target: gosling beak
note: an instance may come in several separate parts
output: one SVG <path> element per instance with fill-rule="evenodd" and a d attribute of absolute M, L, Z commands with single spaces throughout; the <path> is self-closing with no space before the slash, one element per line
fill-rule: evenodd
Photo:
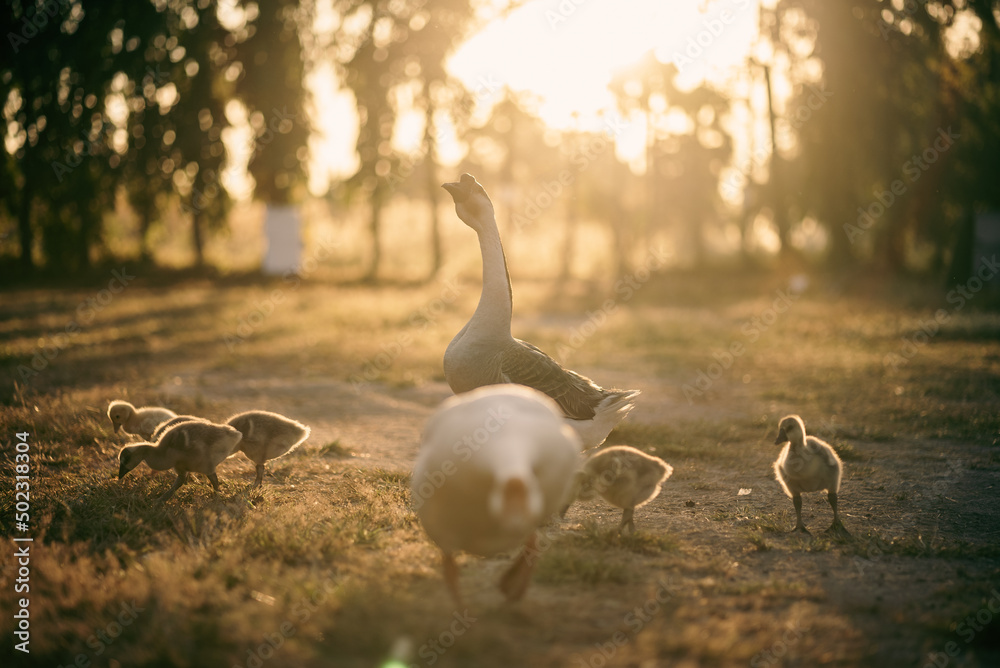
<path fill-rule="evenodd" d="M 779 445 L 785 443 L 788 439 L 783 430 L 779 430 L 777 437 L 774 443 L 775 445 Z"/>
<path fill-rule="evenodd" d="M 121 427 L 121 424 L 115 423 L 114 428 L 114 433 L 117 434 L 118 434 Z"/>

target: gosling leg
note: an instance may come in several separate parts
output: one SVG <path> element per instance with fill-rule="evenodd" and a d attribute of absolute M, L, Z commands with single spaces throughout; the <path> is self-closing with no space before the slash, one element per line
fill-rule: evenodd
<path fill-rule="evenodd" d="M 158 499 L 162 503 L 168 500 L 176 491 L 178 489 L 187 482 L 187 472 L 178 473 L 177 477 L 172 487 Z"/>
<path fill-rule="evenodd" d="M 793 531 L 808 534 L 809 532 L 804 525 L 802 521 L 802 501 L 801 494 L 797 493 L 794 493 L 792 499 L 796 514 L 796 525 Z"/>
<path fill-rule="evenodd" d="M 618 530 L 619 534 L 624 534 L 626 528 L 630 529 L 629 533 L 635 533 L 635 526 L 633 518 L 634 516 L 634 508 L 626 508 L 623 512 L 622 520 Z"/>
<path fill-rule="evenodd" d="M 442 551 L 442 561 L 444 577 L 446 586 L 455 603 L 458 608 L 463 608 L 462 598 L 459 590 L 458 573 L 458 568 L 452 553 Z"/>
<path fill-rule="evenodd" d="M 258 487 L 262 485 L 263 478 L 264 474 L 264 463 L 260 463 L 256 465 L 256 478 L 253 486 Z"/>
<path fill-rule="evenodd" d="M 214 471 L 206 475 L 212 485 L 214 490 L 217 494 L 220 492 L 220 488 L 218 479 L 217 475 Z"/>
<path fill-rule="evenodd" d="M 500 582 L 500 588 L 508 601 L 515 601 L 522 598 L 530 582 L 530 579 L 538 553 L 536 541 L 537 537 L 534 531 L 526 542 L 524 548 L 512 565 L 503 575 Z"/>
<path fill-rule="evenodd" d="M 837 500 L 837 492 L 828 489 L 828 500 L 833 511 L 833 522 L 827 530 L 827 533 L 838 533 L 846 535 L 850 535 L 840 520 L 838 515 Z"/>

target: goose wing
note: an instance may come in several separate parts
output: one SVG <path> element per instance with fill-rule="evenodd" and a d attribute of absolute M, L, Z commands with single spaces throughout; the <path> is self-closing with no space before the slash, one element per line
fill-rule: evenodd
<path fill-rule="evenodd" d="M 830 468 L 835 468 L 841 465 L 839 458 L 832 446 L 824 442 L 820 441 L 822 445 L 816 449 Z"/>
<path fill-rule="evenodd" d="M 567 417 L 578 420 L 589 420 L 595 416 L 595 409 L 604 398 L 604 390 L 589 379 L 575 372 L 566 369 L 553 359 L 534 345 L 514 338 L 514 343 L 504 349 L 500 357 L 500 370 L 505 382 L 520 384 L 536 389 L 553 398 L 559 405 Z"/>

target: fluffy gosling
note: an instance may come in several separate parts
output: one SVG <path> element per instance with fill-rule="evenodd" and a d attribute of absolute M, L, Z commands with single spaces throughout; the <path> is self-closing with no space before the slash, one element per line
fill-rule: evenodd
<path fill-rule="evenodd" d="M 110 402 L 108 410 L 108 415 L 114 426 L 114 430 L 116 434 L 122 429 L 129 434 L 137 435 L 144 439 L 150 440 L 157 426 L 163 422 L 176 417 L 176 413 L 166 408 L 149 406 L 137 408 L 127 401 L 115 400 Z"/>
<path fill-rule="evenodd" d="M 256 477 L 253 487 L 262 485 L 266 461 L 280 457 L 292 451 L 308 438 L 311 428 L 277 413 L 260 410 L 254 410 L 235 415 L 226 422 L 241 432 L 243 437 L 238 448 L 256 465 Z"/>
<path fill-rule="evenodd" d="M 790 415 L 780 421 L 775 445 L 786 443 L 773 466 L 778 481 L 787 495 L 792 499 L 796 514 L 796 525 L 794 531 L 809 534 L 802 521 L 801 509 L 802 505 L 801 493 L 826 490 L 833 513 L 833 522 L 826 532 L 848 533 L 838 517 L 837 498 L 842 476 L 842 464 L 840 458 L 829 444 L 815 437 L 806 435 L 804 424 L 799 415 Z"/>
<path fill-rule="evenodd" d="M 660 458 L 648 455 L 633 447 L 619 445 L 601 449 L 586 461 L 575 482 L 575 499 L 588 500 L 598 495 L 612 505 L 623 509 L 623 516 L 617 532 L 622 533 L 626 528 L 635 533 L 634 510 L 655 498 L 660 492 L 662 483 L 672 474 L 673 468 Z M 563 516 L 569 506 L 562 509 Z"/>
<path fill-rule="evenodd" d="M 149 440 L 154 443 L 159 440 L 159 439 L 166 430 L 176 425 L 184 422 L 195 421 L 207 422 L 209 421 L 195 416 L 187 415 L 181 415 L 160 423 L 153 432 Z"/>
<path fill-rule="evenodd" d="M 219 493 L 219 484 L 215 470 L 217 465 L 236 451 L 243 434 L 230 425 L 220 425 L 202 421 L 189 421 L 178 424 L 164 432 L 156 444 L 142 443 L 123 447 L 119 454 L 119 480 L 144 460 L 153 470 L 165 470 L 172 467 L 177 473 L 177 478 L 170 490 L 161 497 L 160 501 L 166 501 L 185 483 L 189 472 L 201 473 L 209 479 L 215 491 Z"/>

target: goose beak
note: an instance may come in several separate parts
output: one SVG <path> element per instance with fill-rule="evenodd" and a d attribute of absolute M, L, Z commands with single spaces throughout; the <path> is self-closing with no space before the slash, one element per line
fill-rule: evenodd
<path fill-rule="evenodd" d="M 446 183 L 442 185 L 452 196 L 457 205 L 467 200 L 472 193 L 477 181 L 471 174 L 463 173 L 460 178 L 460 182 L 454 182 Z"/>
<path fill-rule="evenodd" d="M 448 191 L 456 205 L 463 202 L 469 197 L 469 191 L 464 188 L 462 183 L 458 182 L 449 182 L 442 185 L 443 188 Z"/>
<path fill-rule="evenodd" d="M 118 479 L 120 480 L 127 474 L 128 470 L 126 467 L 125 463 L 121 463 L 120 466 L 118 475 Z"/>
<path fill-rule="evenodd" d="M 783 430 L 779 430 L 777 437 L 774 443 L 776 445 L 784 444 L 788 439 Z"/>

